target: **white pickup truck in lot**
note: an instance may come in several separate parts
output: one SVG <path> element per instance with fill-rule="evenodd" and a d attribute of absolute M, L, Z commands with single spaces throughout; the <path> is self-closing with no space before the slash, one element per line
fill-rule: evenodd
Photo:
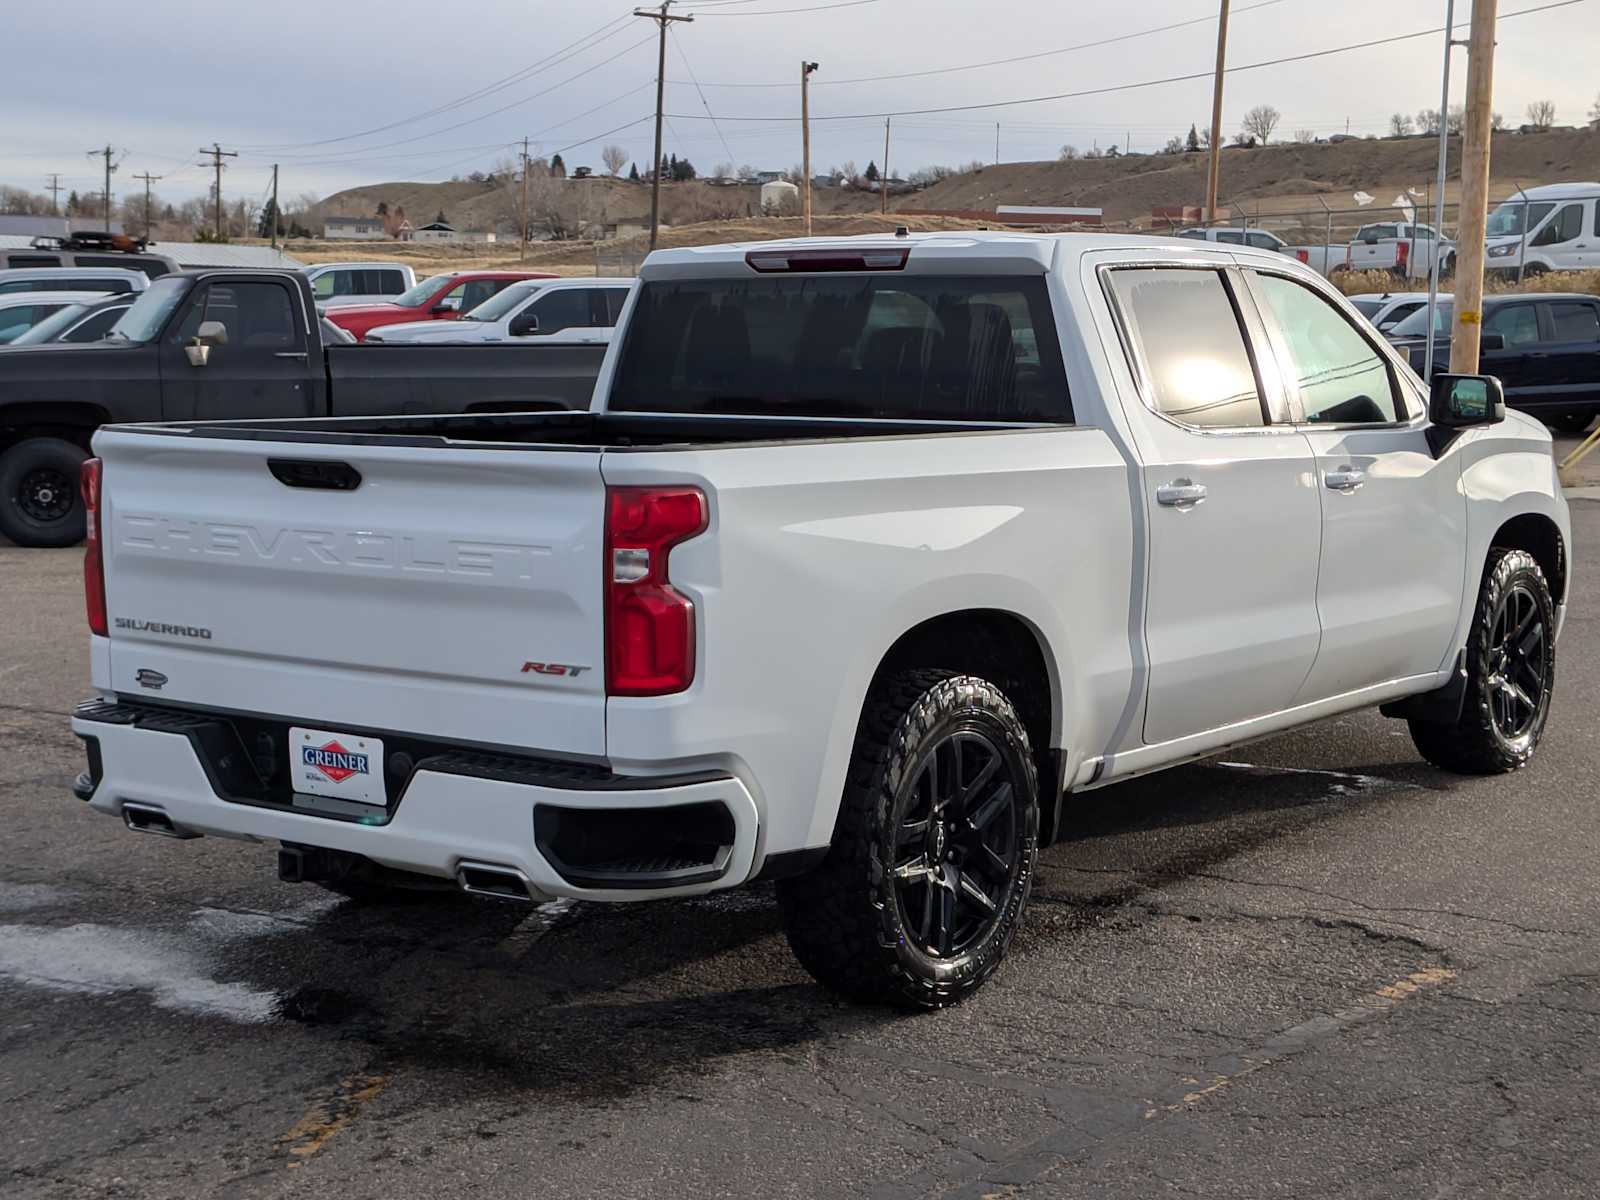
<path fill-rule="evenodd" d="M 368 898 L 432 884 L 522 900 L 624 901 L 693 894 L 774 877 L 791 946 L 820 981 L 850 997 L 919 1007 L 958 1001 L 993 974 L 1024 912 L 1038 849 L 1072 826 L 1074 794 L 1366 705 L 1407 720 L 1421 754 L 1446 770 L 1495 774 L 1527 764 L 1545 728 L 1570 569 L 1569 518 L 1542 425 L 1504 407 L 1493 379 L 1440 375 L 1430 396 L 1398 355 L 1317 275 L 1279 253 L 1125 236 L 953 233 L 677 249 L 651 255 L 623 314 L 588 412 L 132 425 L 100 430 L 84 478 L 91 533 L 84 564 L 94 690 L 72 721 L 89 754 L 76 794 L 137 831 L 277 844 L 280 875 Z"/>

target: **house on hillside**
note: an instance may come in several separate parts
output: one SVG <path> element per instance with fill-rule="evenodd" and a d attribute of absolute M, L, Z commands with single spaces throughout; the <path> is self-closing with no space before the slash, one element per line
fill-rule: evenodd
<path fill-rule="evenodd" d="M 378 216 L 362 217 L 333 216 L 325 218 L 323 237 L 329 240 L 383 240 L 387 235 L 383 218 Z"/>
<path fill-rule="evenodd" d="M 410 240 L 421 242 L 449 243 L 462 244 L 484 244 L 496 242 L 496 233 L 488 231 L 457 230 L 448 222 L 434 221 L 413 229 Z"/>

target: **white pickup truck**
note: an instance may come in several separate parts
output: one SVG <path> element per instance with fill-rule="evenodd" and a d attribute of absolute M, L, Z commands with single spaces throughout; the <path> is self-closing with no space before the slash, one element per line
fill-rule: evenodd
<path fill-rule="evenodd" d="M 1455 246 L 1449 239 L 1440 239 L 1432 226 L 1399 221 L 1370 224 L 1360 228 L 1350 243 L 1343 269 L 1354 271 L 1383 270 L 1401 278 L 1428 278 L 1431 258 L 1437 255 L 1441 274 L 1453 274 Z"/>
<path fill-rule="evenodd" d="M 1439 375 L 1430 398 L 1406 364 L 1322 279 L 1279 253 L 1126 236 L 941 233 L 668 250 L 647 259 L 586 412 L 147 425 L 101 429 L 84 476 L 91 531 L 85 569 L 94 691 L 72 719 L 90 757 L 76 794 L 137 831 L 277 843 L 280 875 L 368 898 L 429 883 L 515 899 L 645 900 L 774 879 L 792 948 L 820 981 L 852 998 L 935 1007 L 970 994 L 997 968 L 1026 905 L 1038 849 L 1072 826 L 1075 794 L 1348 710 L 1377 705 L 1406 720 L 1423 757 L 1448 770 L 1493 774 L 1527 764 L 1545 728 L 1569 575 L 1569 520 L 1542 425 L 1504 407 L 1493 379 Z"/>

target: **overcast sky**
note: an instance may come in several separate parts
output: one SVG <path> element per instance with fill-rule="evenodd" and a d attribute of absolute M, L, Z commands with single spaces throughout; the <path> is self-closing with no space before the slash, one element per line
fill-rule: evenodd
<path fill-rule="evenodd" d="M 77 191 L 99 188 L 98 162 L 84 152 L 109 141 L 121 161 L 113 193 L 137 190 L 136 171 L 164 176 L 153 187 L 167 201 L 202 194 L 210 177 L 194 151 L 216 140 L 233 151 L 224 192 L 262 195 L 274 160 L 281 163 L 284 197 L 388 180 L 439 180 L 487 166 L 527 134 L 544 155 L 560 150 L 569 165 L 600 165 L 600 146 L 615 141 L 643 165 L 650 155 L 656 27 L 620 0 L 386 0 L 382 3 L 216 0 L 78 0 L 67 15 L 46 4 L 6 4 L 7 57 L 1 89 L 13 118 L 0 147 L 0 181 L 39 191 L 51 171 Z M 800 159 L 798 78 L 801 56 L 819 60 L 812 96 L 814 168 L 883 158 L 883 113 L 897 112 L 890 159 L 897 170 L 994 158 L 997 121 L 1003 161 L 1054 158 L 1063 143 L 1152 149 L 1209 117 L 1210 78 L 1007 107 L 915 115 L 908 112 L 1099 89 L 1210 71 L 1215 52 L 1215 0 L 1149 0 L 1141 5 L 1033 0 L 686 0 L 672 10 L 697 16 L 668 41 L 666 147 L 706 172 L 723 161 L 781 170 Z M 1437 105 L 1442 35 L 1229 75 L 1223 129 L 1232 134 L 1248 107 L 1267 102 L 1283 112 L 1279 135 L 1383 132 L 1390 113 Z M 1561 123 L 1584 123 L 1600 85 L 1600 1 L 1501 20 L 1494 106 L 1516 125 L 1530 100 L 1553 100 Z M 1235 0 L 1228 47 L 1232 67 L 1442 26 L 1440 0 Z M 1137 34 L 1181 22 L 1196 23 L 1102 45 L 971 70 L 944 70 Z M 1457 51 L 1452 98 L 1464 91 L 1465 51 Z M 1500 0 L 1503 16 L 1550 0 Z"/>

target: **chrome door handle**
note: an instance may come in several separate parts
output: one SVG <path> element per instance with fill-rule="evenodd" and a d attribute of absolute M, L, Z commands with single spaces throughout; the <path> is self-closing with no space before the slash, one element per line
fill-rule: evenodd
<path fill-rule="evenodd" d="M 1156 497 L 1158 504 L 1169 507 L 1188 508 L 1195 506 L 1206 498 L 1207 490 L 1204 485 L 1194 483 L 1187 479 L 1179 479 L 1157 488 Z"/>
<path fill-rule="evenodd" d="M 308 358 L 308 352 L 275 352 L 274 357 L 282 359 L 299 359 L 303 360 Z"/>
<path fill-rule="evenodd" d="M 1362 470 L 1351 466 L 1346 466 L 1339 469 L 1325 472 L 1324 477 L 1325 483 L 1328 488 L 1339 491 L 1354 491 L 1364 483 L 1366 473 Z"/>

